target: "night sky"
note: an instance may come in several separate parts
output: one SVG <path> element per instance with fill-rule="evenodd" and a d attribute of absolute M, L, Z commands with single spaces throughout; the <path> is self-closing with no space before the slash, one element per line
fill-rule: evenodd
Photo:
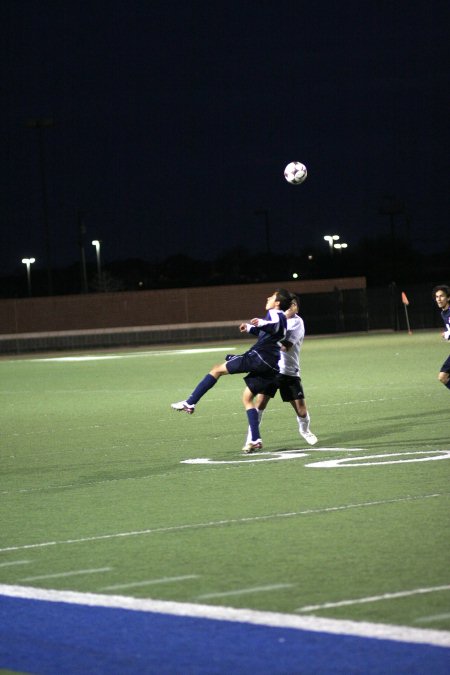
<path fill-rule="evenodd" d="M 86 259 L 96 261 L 91 239 L 101 239 L 104 262 L 133 257 L 155 262 L 176 253 L 209 260 L 234 247 L 244 247 L 251 252 L 266 251 L 263 210 L 268 212 L 271 251 L 280 253 L 327 247 L 322 236 L 336 233 L 352 247 L 363 237 L 389 234 L 389 217 L 379 213 L 389 194 L 404 204 L 405 213 L 394 217 L 398 235 L 409 237 L 415 247 L 430 251 L 450 246 L 449 153 L 449 0 L 348 0 L 341 2 L 322 0 L 120 0 L 2 0 L 0 12 L 0 34 L 3 89 L 1 111 L 1 227 L 0 268 L 3 274 L 23 272 L 22 256 L 34 256 L 43 268 L 46 254 L 39 155 L 39 132 L 26 126 L 27 119 L 53 118 L 54 126 L 43 131 L 52 265 L 63 266 L 79 261 L 77 219 L 80 213 L 86 228 Z M 307 164 L 308 179 L 294 188 L 283 179 L 284 166 L 293 159 Z"/>

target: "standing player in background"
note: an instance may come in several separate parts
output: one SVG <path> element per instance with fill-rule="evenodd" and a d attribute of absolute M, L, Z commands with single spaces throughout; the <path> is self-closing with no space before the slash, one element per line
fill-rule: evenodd
<path fill-rule="evenodd" d="M 291 295 L 286 289 L 279 289 L 267 298 L 266 307 L 267 313 L 265 319 L 255 318 L 249 323 L 241 323 L 238 329 L 242 332 L 247 332 L 258 336 L 258 340 L 248 351 L 241 355 L 227 355 L 224 363 L 214 366 L 211 370 L 199 383 L 189 397 L 185 400 L 170 405 L 173 409 L 191 414 L 195 412 L 195 406 L 207 391 L 213 387 L 222 375 L 244 373 L 248 373 L 244 379 L 246 386 L 242 398 L 251 431 L 249 446 L 253 450 L 262 448 L 262 441 L 260 437 L 258 414 L 254 404 L 254 399 L 257 394 L 264 391 L 279 371 L 278 363 L 280 356 L 280 345 L 286 334 L 287 320 L 284 312 L 289 308 L 291 301 Z"/>
<path fill-rule="evenodd" d="M 446 329 L 442 334 L 443 339 L 450 341 L 450 287 L 446 285 L 435 286 L 433 290 L 434 298 L 438 307 L 441 311 L 441 315 Z M 438 375 L 438 379 L 450 390 L 450 355 L 443 364 Z"/>
<path fill-rule="evenodd" d="M 282 343 L 279 365 L 279 372 L 274 383 L 270 385 L 263 393 L 259 394 L 256 400 L 259 422 L 261 422 L 262 415 L 269 402 L 275 395 L 278 389 L 284 402 L 290 402 L 296 414 L 300 435 L 311 445 L 315 445 L 319 439 L 310 431 L 310 417 L 307 409 L 304 392 L 300 375 L 300 352 L 305 334 L 304 322 L 298 314 L 299 305 L 297 296 L 291 293 L 291 306 L 285 312 L 287 320 L 287 329 L 286 336 Z M 244 453 L 254 452 L 251 445 L 250 427 L 249 427 L 246 443 L 243 448 Z"/>

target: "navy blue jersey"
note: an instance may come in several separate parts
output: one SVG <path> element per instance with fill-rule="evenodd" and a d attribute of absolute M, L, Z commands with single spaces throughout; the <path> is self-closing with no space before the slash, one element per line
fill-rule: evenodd
<path fill-rule="evenodd" d="M 255 351 L 260 355 L 264 362 L 276 370 L 278 370 L 278 363 L 280 355 L 280 342 L 285 338 L 287 326 L 287 320 L 283 311 L 273 309 L 269 310 L 259 327 L 252 326 L 249 330 L 250 334 L 258 335 L 258 340 L 249 351 Z"/>
<path fill-rule="evenodd" d="M 441 311 L 441 314 L 446 330 L 450 332 L 450 307 L 448 307 L 448 308 Z"/>

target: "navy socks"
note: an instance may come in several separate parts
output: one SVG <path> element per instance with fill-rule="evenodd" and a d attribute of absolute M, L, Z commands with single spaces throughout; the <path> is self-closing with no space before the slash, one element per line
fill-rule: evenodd
<path fill-rule="evenodd" d="M 256 441 L 260 438 L 259 425 L 259 421 L 258 410 L 254 408 L 246 410 L 251 431 L 252 441 Z"/>
<path fill-rule="evenodd" d="M 212 388 L 218 381 L 212 375 L 208 373 L 198 384 L 186 401 L 190 405 L 196 404 L 208 390 Z"/>

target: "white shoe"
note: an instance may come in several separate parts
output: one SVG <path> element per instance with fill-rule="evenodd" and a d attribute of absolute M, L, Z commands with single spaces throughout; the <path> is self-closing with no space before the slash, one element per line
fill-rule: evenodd
<path fill-rule="evenodd" d="M 314 445 L 318 442 L 318 438 L 310 431 L 303 431 L 300 427 L 299 431 L 302 437 L 306 440 L 309 445 Z"/>
<path fill-rule="evenodd" d="M 193 414 L 195 411 L 195 404 L 189 404 L 185 401 L 181 401 L 176 403 L 171 404 L 171 408 L 178 411 L 183 411 L 187 413 L 188 414 Z"/>
<path fill-rule="evenodd" d="M 242 449 L 245 455 L 246 454 L 250 454 L 254 452 L 263 448 L 262 439 L 258 439 L 255 441 L 250 440 L 250 441 L 246 443 Z"/>

